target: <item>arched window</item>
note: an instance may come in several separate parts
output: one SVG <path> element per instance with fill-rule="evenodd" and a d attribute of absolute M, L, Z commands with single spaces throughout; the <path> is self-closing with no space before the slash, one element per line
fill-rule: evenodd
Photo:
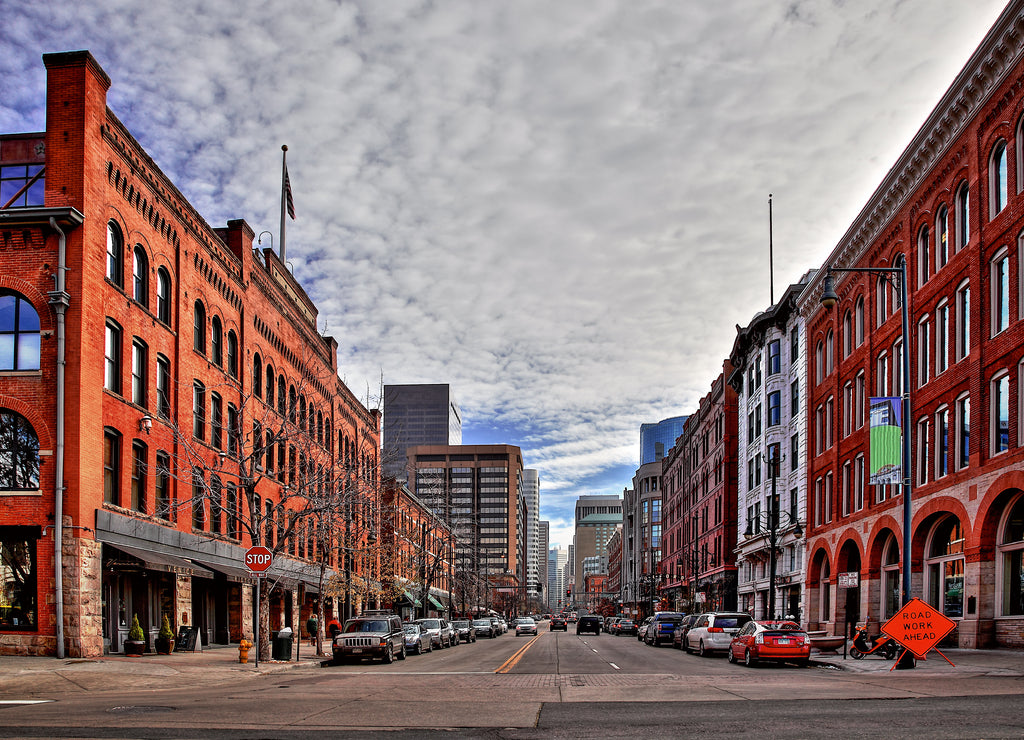
<path fill-rule="evenodd" d="M 825 347 L 826 359 L 826 376 L 831 374 L 835 368 L 834 339 L 833 332 L 830 330 L 827 335 Z"/>
<path fill-rule="evenodd" d="M 949 226 L 948 211 L 947 206 L 943 205 L 938 208 L 936 219 L 935 254 L 935 268 L 936 272 L 939 270 L 947 263 L 949 254 Z"/>
<path fill-rule="evenodd" d="M 997 565 L 1003 572 L 996 576 L 996 583 L 1001 585 L 1001 593 L 999 614 L 1003 616 L 1016 615 L 1024 615 L 1024 495 L 1019 495 L 1009 507 L 999 530 Z"/>
<path fill-rule="evenodd" d="M 959 519 L 953 515 L 949 515 L 940 521 L 933 530 L 925 564 L 927 601 L 949 618 L 959 618 L 963 616 L 964 564 L 964 537 Z"/>
<path fill-rule="evenodd" d="M 133 251 L 133 296 L 135 301 L 148 308 L 148 258 L 142 245 L 137 244 Z"/>
<path fill-rule="evenodd" d="M 210 354 L 212 362 L 218 366 L 223 366 L 223 334 L 221 322 L 218 316 L 214 316 L 211 321 L 211 350 Z"/>
<path fill-rule="evenodd" d="M 1003 210 L 1007 203 L 1007 168 L 1006 145 L 1005 141 L 999 141 L 993 149 L 989 164 L 990 208 L 990 219 L 994 217 Z"/>
<path fill-rule="evenodd" d="M 969 221 L 970 213 L 970 192 L 968 182 L 963 182 L 957 190 L 956 201 L 955 227 L 957 236 L 956 243 L 956 249 L 959 250 L 968 245 L 970 238 L 970 225 Z"/>
<path fill-rule="evenodd" d="M 157 270 L 157 319 L 169 326 L 171 322 L 171 283 L 170 276 L 165 268 L 161 267 Z"/>
<path fill-rule="evenodd" d="M 253 393 L 258 398 L 262 398 L 263 375 L 262 361 L 260 355 L 256 353 L 253 360 Z"/>
<path fill-rule="evenodd" d="M 291 422 L 295 423 L 297 419 L 297 394 L 294 386 L 290 386 L 288 392 L 288 417 Z"/>
<path fill-rule="evenodd" d="M 194 307 L 194 350 L 204 355 L 206 354 L 206 314 L 204 306 L 200 301 L 196 301 Z"/>
<path fill-rule="evenodd" d="M 879 276 L 876 281 L 876 326 L 882 326 L 888 318 L 890 314 L 889 301 L 889 293 L 890 289 L 888 280 L 884 276 Z"/>
<path fill-rule="evenodd" d="M 0 371 L 35 370 L 40 369 L 40 323 L 38 315 L 32 304 L 20 294 L 9 291 L 0 292 Z"/>
<path fill-rule="evenodd" d="M 278 408 L 278 413 L 283 417 L 286 413 L 287 394 L 285 380 L 283 374 L 278 376 L 277 384 Z"/>
<path fill-rule="evenodd" d="M 918 233 L 917 245 L 918 253 L 918 284 L 922 285 L 928 281 L 930 274 L 930 234 L 927 226 L 922 226 Z"/>
<path fill-rule="evenodd" d="M 275 374 L 273 368 L 268 362 L 265 373 L 266 377 L 266 403 L 272 409 L 274 406 Z"/>
<path fill-rule="evenodd" d="M 38 490 L 40 482 L 39 475 L 39 443 L 35 430 L 25 417 L 12 410 L 0 408 L 0 428 L 3 432 L 0 436 L 0 490 Z"/>
<path fill-rule="evenodd" d="M 883 549 L 882 564 L 882 619 L 886 620 L 895 616 L 900 607 L 901 578 L 899 544 L 894 534 L 890 534 Z"/>
<path fill-rule="evenodd" d="M 305 397 L 301 395 L 299 397 L 299 427 L 305 431 L 307 419 L 307 406 Z"/>
<path fill-rule="evenodd" d="M 843 355 L 844 359 L 851 354 L 853 346 L 853 320 L 851 312 L 848 310 L 844 313 L 843 320 Z"/>
<path fill-rule="evenodd" d="M 120 228 L 113 220 L 107 223 L 107 256 L 106 277 L 119 287 L 123 288 L 123 278 L 124 244 Z"/>
<path fill-rule="evenodd" d="M 233 330 L 229 330 L 227 334 L 226 349 L 226 368 L 229 375 L 234 378 L 238 378 L 238 344 L 236 335 Z"/>

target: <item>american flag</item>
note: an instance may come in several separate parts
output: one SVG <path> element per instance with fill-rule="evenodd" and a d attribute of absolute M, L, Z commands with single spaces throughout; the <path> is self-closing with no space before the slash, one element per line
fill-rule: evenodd
<path fill-rule="evenodd" d="M 295 211 L 292 192 L 290 185 L 290 182 L 286 165 L 284 167 L 284 195 L 286 202 L 287 214 L 294 220 L 295 218 Z"/>

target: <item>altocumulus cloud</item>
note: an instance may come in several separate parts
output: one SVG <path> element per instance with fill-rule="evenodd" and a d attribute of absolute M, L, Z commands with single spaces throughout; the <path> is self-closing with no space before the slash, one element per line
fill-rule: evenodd
<path fill-rule="evenodd" d="M 619 492 L 637 463 L 637 425 L 692 410 L 730 351 L 734 329 L 767 305 L 767 193 L 775 193 L 776 292 L 824 259 L 1002 8 L 999 1 L 906 0 L 687 3 L 597 0 L 546 2 L 235 2 L 86 0 L 75 3 L 5 3 L 3 52 L 0 56 L 0 131 L 40 130 L 44 125 L 42 52 L 89 48 L 113 78 L 109 105 L 212 225 L 242 216 L 258 231 L 277 229 L 280 144 L 286 143 L 299 219 L 288 224 L 289 261 L 320 308 L 324 327 L 340 341 L 341 373 L 357 393 L 375 403 L 380 382 L 451 382 L 465 410 L 466 436 L 521 445 L 526 464 L 542 471 L 543 515 L 553 520 L 552 542 L 568 542 L 572 500 L 579 492 Z"/>

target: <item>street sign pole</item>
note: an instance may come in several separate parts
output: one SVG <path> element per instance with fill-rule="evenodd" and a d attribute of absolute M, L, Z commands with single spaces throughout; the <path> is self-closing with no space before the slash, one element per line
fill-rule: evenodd
<path fill-rule="evenodd" d="M 265 577 L 267 570 L 272 566 L 273 554 L 267 547 L 256 545 L 247 550 L 244 556 L 244 562 L 250 572 L 256 579 L 256 612 L 254 642 L 256 650 L 256 658 L 255 663 L 257 670 L 259 666 L 260 636 L 260 595 L 261 585 L 260 578 Z"/>
<path fill-rule="evenodd" d="M 259 644 L 260 634 L 260 600 L 261 582 L 258 576 L 256 578 L 256 614 L 255 623 L 254 644 L 256 649 L 255 658 L 255 666 L 258 672 L 259 665 L 260 643 Z"/>

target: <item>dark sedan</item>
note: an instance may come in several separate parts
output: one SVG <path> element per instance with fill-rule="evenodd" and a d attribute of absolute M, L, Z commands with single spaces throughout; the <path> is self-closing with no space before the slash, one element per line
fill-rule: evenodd
<path fill-rule="evenodd" d="M 553 616 L 550 622 L 549 627 L 549 631 L 560 630 L 567 632 L 567 622 L 565 618 L 560 616 Z"/>

